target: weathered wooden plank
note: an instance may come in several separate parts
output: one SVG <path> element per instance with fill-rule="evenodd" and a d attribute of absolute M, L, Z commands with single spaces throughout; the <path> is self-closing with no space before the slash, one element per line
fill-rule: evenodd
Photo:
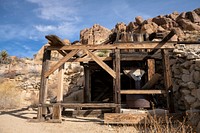
<path fill-rule="evenodd" d="M 62 106 L 60 107 L 71 108 L 75 108 L 75 109 L 79 108 L 83 108 L 83 107 L 87 108 L 91 108 L 95 109 L 98 108 L 96 109 L 105 108 L 115 108 L 115 107 L 120 105 L 113 103 L 55 103 L 55 104 L 60 105 Z M 54 104 L 47 104 L 42 105 L 45 107 L 53 107 Z"/>
<path fill-rule="evenodd" d="M 66 53 L 61 50 L 57 50 L 62 56 L 66 56 Z"/>
<path fill-rule="evenodd" d="M 58 85 L 57 98 L 57 102 L 62 102 L 63 100 L 63 84 L 64 72 L 65 64 L 64 64 L 59 67 L 58 76 Z"/>
<path fill-rule="evenodd" d="M 61 103 L 61 105 L 62 107 L 75 108 L 79 107 L 80 108 L 84 107 L 89 108 L 114 108 L 119 105 L 112 103 Z"/>
<path fill-rule="evenodd" d="M 160 80 L 161 76 L 161 75 L 157 73 L 155 74 L 154 74 L 150 80 L 141 88 L 143 89 L 150 89 Z"/>
<path fill-rule="evenodd" d="M 170 88 L 172 85 L 171 76 L 170 63 L 169 58 L 169 54 L 167 50 L 161 50 L 162 58 L 163 62 L 164 76 L 164 81 L 166 89 L 166 90 L 170 89 Z"/>
<path fill-rule="evenodd" d="M 121 92 L 119 93 L 124 94 L 166 94 L 166 91 L 164 90 L 137 90 L 131 89 L 133 90 L 121 90 Z"/>
<path fill-rule="evenodd" d="M 129 114 L 115 113 L 105 113 L 104 116 L 104 123 L 107 124 L 135 124 L 144 123 L 145 119 L 147 118 L 147 114 L 145 113 L 138 114 L 134 114 L 128 113 Z"/>
<path fill-rule="evenodd" d="M 84 82 L 84 102 L 86 103 L 91 102 L 91 78 L 90 69 L 88 65 L 89 64 L 84 64 L 84 79 L 85 77 Z"/>
<path fill-rule="evenodd" d="M 39 104 L 43 105 L 44 104 L 46 103 L 47 95 L 47 79 L 44 75 L 47 70 L 48 70 L 49 66 L 49 61 L 51 57 L 51 51 L 47 50 L 45 46 L 44 48 L 43 59 L 42 65 L 41 80 L 40 85 L 39 100 Z M 44 107 L 39 107 L 38 110 L 38 119 L 42 119 L 42 115 L 47 113 L 46 110 L 46 108 Z"/>
<path fill-rule="evenodd" d="M 120 53 L 120 49 L 116 49 L 115 52 L 115 59 L 116 65 L 115 66 L 116 76 L 115 83 L 115 87 L 116 91 L 115 89 L 117 96 L 116 94 L 117 98 L 116 100 L 117 104 L 119 104 L 120 106 L 121 102 L 121 93 L 120 95 L 121 87 L 121 73 L 120 75 L 121 66 Z M 119 105 L 117 108 L 116 106 L 116 112 L 119 113 L 121 108 Z"/>
<path fill-rule="evenodd" d="M 64 57 L 53 66 L 49 71 L 45 72 L 45 77 L 47 77 L 55 71 L 62 65 L 77 53 L 80 51 L 78 50 L 74 50 L 72 51 Z"/>
<path fill-rule="evenodd" d="M 86 62 L 95 61 L 91 58 L 89 57 L 85 57 L 83 58 L 71 59 L 67 62 Z M 108 61 L 112 60 L 112 57 L 97 57 L 101 60 L 104 61 Z"/>
<path fill-rule="evenodd" d="M 161 46 L 161 47 L 167 44 L 169 44 L 169 42 L 168 41 L 176 34 L 176 31 L 174 29 L 164 39 L 158 43 L 159 46 Z M 150 54 L 153 54 L 156 53 L 158 51 L 158 49 L 154 49 L 150 52 Z M 168 43 L 167 42 L 168 42 Z"/>
<path fill-rule="evenodd" d="M 116 83 L 116 79 L 113 78 L 113 103 L 117 104 L 117 96 Z M 116 71 L 116 58 L 113 58 L 113 70 Z M 115 50 L 113 50 L 113 53 L 115 53 Z"/>
<path fill-rule="evenodd" d="M 59 119 L 57 120 L 61 120 L 61 113 L 62 109 L 61 111 L 61 105 L 57 104 L 54 104 L 53 106 L 53 110 L 52 119 L 54 120 Z"/>
<path fill-rule="evenodd" d="M 153 59 L 147 59 L 148 73 L 148 81 L 151 80 L 151 79 L 155 73 L 155 60 Z"/>
<path fill-rule="evenodd" d="M 59 45 L 63 46 L 66 45 L 64 41 L 61 40 L 58 36 L 54 35 L 49 35 L 45 36 L 46 39 L 50 41 L 49 44 L 55 46 L 61 46 Z"/>
<path fill-rule="evenodd" d="M 174 43 L 159 44 L 157 43 L 152 42 L 146 43 L 142 42 L 140 43 L 126 43 L 120 44 L 122 43 L 116 44 L 100 45 L 77 45 L 61 46 L 48 46 L 48 50 L 67 50 L 82 49 L 97 50 L 101 50 L 106 49 L 104 50 L 120 49 L 174 49 Z"/>
<path fill-rule="evenodd" d="M 171 72 L 170 67 L 169 54 L 168 50 L 161 50 L 162 58 L 163 65 L 164 77 L 164 83 L 166 91 L 167 93 L 168 91 L 167 100 L 167 106 L 169 109 L 170 113 L 174 112 L 174 110 L 175 112 L 174 107 L 173 92 L 172 87 Z"/>
<path fill-rule="evenodd" d="M 116 78 L 116 73 L 105 63 L 101 60 L 98 58 L 100 57 L 98 57 L 91 52 L 87 49 L 84 49 L 85 53 L 86 53 L 98 64 L 106 71 L 114 78 Z"/>

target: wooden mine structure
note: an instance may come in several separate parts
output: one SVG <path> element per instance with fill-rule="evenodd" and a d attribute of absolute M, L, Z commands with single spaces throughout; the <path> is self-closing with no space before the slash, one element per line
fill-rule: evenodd
<path fill-rule="evenodd" d="M 154 41 L 132 42 L 116 42 L 112 44 L 92 45 L 66 45 L 59 39 L 54 36 L 46 37 L 49 41 L 50 46 L 45 46 L 44 50 L 42 67 L 41 82 L 41 87 L 39 95 L 39 102 L 38 113 L 37 117 L 39 120 L 44 119 L 45 115 L 47 115 L 47 107 L 53 107 L 52 120 L 61 120 L 61 115 L 62 107 L 87 108 L 112 108 L 116 113 L 120 113 L 121 105 L 122 107 L 121 100 L 122 95 L 144 94 L 165 94 L 167 99 L 167 107 L 170 112 L 174 112 L 171 75 L 168 51 L 171 49 L 174 49 L 176 42 L 169 41 L 176 31 L 171 31 L 163 40 L 158 42 Z M 80 62 L 84 67 L 84 78 L 85 76 L 84 85 L 84 103 L 63 103 L 63 77 L 64 63 L 66 62 Z M 148 77 L 147 82 L 141 89 L 137 90 L 132 88 L 128 90 L 122 87 L 121 82 L 121 67 L 125 61 L 135 62 L 133 61 L 141 61 L 146 63 L 147 72 Z M 93 90 L 91 80 L 91 70 L 95 70 L 97 68 L 92 66 L 98 66 L 108 74 L 108 78 L 112 79 L 112 94 L 113 94 L 111 102 L 107 103 L 99 102 L 100 103 L 92 102 L 91 97 L 91 93 Z M 150 56 L 159 50 L 161 50 L 163 70 L 164 80 L 164 88 L 156 89 L 152 89 L 152 85 L 158 77 L 154 77 L 155 73 L 155 59 Z M 47 89 L 48 91 L 47 83 L 48 77 L 58 69 L 58 82 L 57 99 L 56 103 L 48 104 L 46 103 L 47 99 Z M 50 68 L 49 67 L 51 57 L 51 53 L 52 49 L 57 51 L 64 57 L 61 59 Z M 99 57 L 92 52 L 97 50 L 112 50 L 112 56 L 106 57 Z M 77 57 L 76 55 L 79 51 L 83 51 L 84 55 Z M 145 51 L 146 55 L 137 54 L 138 52 L 133 51 Z M 133 52 L 127 52 L 130 54 L 123 54 L 123 51 L 132 51 Z M 98 95 L 106 94 L 102 92 Z"/>

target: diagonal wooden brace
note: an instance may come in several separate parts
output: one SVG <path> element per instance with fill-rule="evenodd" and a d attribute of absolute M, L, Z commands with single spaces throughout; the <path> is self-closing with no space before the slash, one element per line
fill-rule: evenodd
<path fill-rule="evenodd" d="M 45 72 L 44 76 L 47 77 L 55 71 L 67 61 L 72 57 L 79 52 L 79 49 L 75 50 L 72 51 L 64 57 L 53 66 L 49 71 Z"/>
<path fill-rule="evenodd" d="M 98 64 L 106 71 L 115 79 L 116 79 L 116 75 L 115 71 L 114 71 L 105 63 L 95 55 L 87 49 L 84 49 L 84 52 L 88 55 Z"/>

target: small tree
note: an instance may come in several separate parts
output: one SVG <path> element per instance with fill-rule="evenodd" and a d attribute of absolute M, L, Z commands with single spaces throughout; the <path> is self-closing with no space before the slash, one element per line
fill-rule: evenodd
<path fill-rule="evenodd" d="M 6 63 L 7 60 L 9 56 L 6 50 L 2 50 L 0 53 L 0 58 L 2 63 Z"/>

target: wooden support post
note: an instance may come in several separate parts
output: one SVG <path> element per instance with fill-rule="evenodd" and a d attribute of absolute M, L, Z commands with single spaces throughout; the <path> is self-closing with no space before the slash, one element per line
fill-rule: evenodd
<path fill-rule="evenodd" d="M 61 120 L 61 112 L 62 110 L 61 103 L 63 100 L 63 84 L 64 70 L 64 65 L 66 64 L 63 64 L 63 65 L 59 67 L 58 76 L 58 85 L 57 98 L 57 102 L 58 104 L 53 105 L 53 113 L 52 117 L 53 119 L 57 119 Z"/>
<path fill-rule="evenodd" d="M 120 94 L 121 86 L 121 82 L 120 67 L 121 67 L 120 62 L 121 64 L 120 57 L 120 49 L 116 49 L 115 52 L 115 65 L 116 63 L 115 68 L 116 75 L 115 84 L 115 89 L 116 93 L 115 91 L 116 96 L 114 97 L 116 97 L 115 101 L 118 105 L 116 108 L 116 113 L 120 113 L 121 105 L 121 92 Z"/>
<path fill-rule="evenodd" d="M 148 70 L 148 80 L 149 82 L 155 73 L 155 60 L 153 59 L 149 59 L 147 60 Z"/>
<path fill-rule="evenodd" d="M 39 98 L 39 102 L 40 106 L 38 107 L 38 111 L 37 118 L 39 119 L 43 119 L 43 115 L 46 115 L 47 113 L 47 108 L 43 106 L 46 102 L 47 98 L 47 84 L 48 76 L 47 78 L 44 76 L 46 71 L 48 71 L 50 58 L 51 58 L 51 51 L 46 49 L 46 47 L 44 47 L 43 60 L 42 65 L 41 80 L 40 87 Z"/>
<path fill-rule="evenodd" d="M 169 57 L 168 50 L 161 50 L 163 64 L 164 78 L 164 82 L 167 94 L 167 106 L 169 110 L 169 112 L 173 113 L 174 111 L 174 106 L 173 93 L 172 86 L 171 73 L 170 66 Z"/>
<path fill-rule="evenodd" d="M 84 78 L 85 76 L 84 83 L 85 81 L 84 86 L 84 102 L 86 103 L 91 102 L 91 78 L 90 69 L 87 63 L 86 65 L 85 63 L 84 68 Z"/>
<path fill-rule="evenodd" d="M 64 72 L 65 64 L 63 64 L 63 65 L 59 67 L 58 78 L 58 89 L 57 98 L 57 102 L 62 102 L 63 100 L 63 84 Z"/>
<path fill-rule="evenodd" d="M 117 79 L 113 78 L 113 103 L 115 103 L 116 105 L 117 101 L 117 95 L 116 84 L 116 80 Z M 116 60 L 114 55 L 113 62 L 113 69 L 116 73 Z M 114 49 L 113 52 L 114 53 L 115 53 Z"/>
<path fill-rule="evenodd" d="M 59 102 L 58 104 L 54 104 L 53 106 L 53 110 L 52 119 L 55 120 L 61 120 L 61 110 L 62 112 L 61 108 L 61 104 Z"/>

